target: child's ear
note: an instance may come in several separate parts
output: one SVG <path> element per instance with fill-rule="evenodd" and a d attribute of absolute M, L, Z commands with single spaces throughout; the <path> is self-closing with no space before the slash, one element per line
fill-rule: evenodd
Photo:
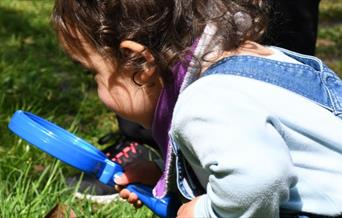
<path fill-rule="evenodd" d="M 155 65 L 154 58 L 151 52 L 143 45 L 137 42 L 129 40 L 125 40 L 120 43 L 120 48 L 128 49 L 129 50 L 134 53 L 138 53 L 146 59 L 146 61 L 150 67 L 147 67 L 147 68 L 140 72 L 136 72 L 135 77 L 135 81 L 139 83 L 140 84 L 144 84 L 150 81 L 151 77 L 154 76 L 156 70 Z"/>

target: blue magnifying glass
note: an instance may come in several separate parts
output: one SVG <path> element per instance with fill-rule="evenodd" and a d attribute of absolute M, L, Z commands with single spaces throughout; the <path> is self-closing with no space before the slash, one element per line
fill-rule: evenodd
<path fill-rule="evenodd" d="M 18 110 L 13 115 L 8 126 L 11 131 L 20 137 L 41 150 L 69 165 L 77 169 L 86 173 L 95 175 L 99 181 L 110 186 L 114 186 L 114 176 L 116 173 L 123 172 L 123 168 L 118 164 L 111 161 L 98 149 L 84 140 L 56 125 L 40 117 L 29 112 Z M 126 188 L 137 195 L 140 200 L 157 215 L 161 217 L 175 217 L 179 203 L 170 196 L 167 196 L 161 199 L 155 198 L 152 193 L 152 188 L 141 184 L 129 184 Z"/>

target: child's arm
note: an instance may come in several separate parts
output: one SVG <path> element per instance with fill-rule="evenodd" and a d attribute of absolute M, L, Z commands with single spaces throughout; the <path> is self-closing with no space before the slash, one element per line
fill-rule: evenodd
<path fill-rule="evenodd" d="M 116 189 L 119 193 L 122 198 L 127 200 L 130 203 L 137 207 L 141 207 L 141 203 L 138 199 L 137 195 L 128 191 L 128 190 L 123 187 L 132 183 L 137 183 L 147 185 L 153 187 L 161 176 L 161 170 L 154 161 L 142 160 L 142 159 L 134 162 L 130 164 L 125 167 L 125 171 L 122 175 L 115 177 L 115 183 L 117 184 Z"/>
<path fill-rule="evenodd" d="M 290 187 L 294 186 L 297 179 L 294 172 L 294 167 L 291 160 L 288 149 L 281 136 L 274 126 L 277 121 L 267 110 L 250 96 L 246 95 L 239 90 L 229 89 L 225 83 L 220 84 L 205 78 L 206 80 L 198 81 L 187 88 L 180 96 L 175 109 L 173 124 L 171 131 L 172 137 L 180 147 L 184 155 L 192 166 L 196 168 L 195 172 L 208 192 L 199 198 L 194 206 L 194 217 L 277 217 L 279 212 L 279 205 L 288 200 Z"/>

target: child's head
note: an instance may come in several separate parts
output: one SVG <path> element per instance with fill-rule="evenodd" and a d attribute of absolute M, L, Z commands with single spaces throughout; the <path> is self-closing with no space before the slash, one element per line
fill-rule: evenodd
<path fill-rule="evenodd" d="M 151 108 L 155 107 L 157 97 L 163 84 L 172 81 L 171 69 L 174 64 L 182 59 L 195 39 L 199 38 L 206 24 L 212 23 L 218 26 L 217 37 L 223 50 L 234 50 L 247 40 L 257 41 L 265 29 L 266 20 L 264 14 L 266 8 L 263 0 L 131 0 L 55 0 L 55 6 L 53 16 L 53 21 L 58 37 L 66 51 L 73 57 L 89 68 L 93 68 L 96 71 L 102 71 L 98 77 L 99 92 L 101 99 L 110 107 L 120 114 L 117 105 L 113 105 L 113 100 L 120 104 L 129 101 L 133 104 L 140 104 L 140 108 L 152 103 Z M 136 93 L 143 90 L 142 96 L 148 94 L 150 101 L 135 103 L 136 97 L 132 93 L 125 97 L 122 93 L 115 93 L 112 89 L 114 85 L 127 90 L 133 88 Z M 153 86 L 158 86 L 153 90 L 148 90 Z M 126 106 L 120 110 L 130 110 Z M 122 77 L 121 81 L 116 81 L 118 77 Z M 118 95 L 124 96 L 121 100 Z M 130 119 L 129 115 L 123 116 Z M 130 105 L 131 109 L 136 106 Z M 144 87 L 149 87 L 145 91 Z"/>

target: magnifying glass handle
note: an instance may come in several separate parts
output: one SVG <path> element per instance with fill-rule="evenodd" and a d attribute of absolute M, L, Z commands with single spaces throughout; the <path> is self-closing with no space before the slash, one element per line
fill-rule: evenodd
<path fill-rule="evenodd" d="M 178 202 L 174 201 L 175 198 L 173 198 L 170 196 L 165 196 L 164 198 L 160 199 L 154 197 L 152 193 L 152 188 L 141 184 L 135 185 L 129 184 L 126 188 L 130 191 L 136 194 L 141 201 L 157 215 L 163 218 L 174 217 L 176 217 L 176 214 L 180 205 Z"/>
<path fill-rule="evenodd" d="M 125 188 L 136 194 L 141 201 L 157 215 L 163 218 L 172 217 L 176 217 L 176 214 L 180 205 L 177 200 L 170 195 L 168 195 L 161 199 L 155 198 L 152 193 L 152 188 L 148 186 L 140 184 L 130 184 Z M 110 186 L 114 186 L 115 185 L 113 177 L 118 173 L 123 172 L 123 168 L 118 164 L 106 159 L 105 162 L 105 166 L 98 176 L 99 181 Z"/>

